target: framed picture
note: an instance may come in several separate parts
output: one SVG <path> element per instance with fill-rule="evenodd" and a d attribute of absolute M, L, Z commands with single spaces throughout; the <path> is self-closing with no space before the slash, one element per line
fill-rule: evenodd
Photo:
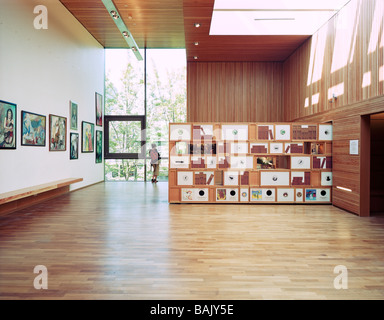
<path fill-rule="evenodd" d="M 17 112 L 17 108 L 16 104 L 11 103 L 0 100 L 0 149 L 16 149 L 16 138 Z"/>
<path fill-rule="evenodd" d="M 73 130 L 78 130 L 78 106 L 76 102 L 70 101 L 70 129 Z"/>
<path fill-rule="evenodd" d="M 94 152 L 94 130 L 95 132 L 94 126 L 96 126 L 92 123 L 86 122 L 87 121 L 82 121 L 82 152 L 85 153 L 89 153 Z"/>
<path fill-rule="evenodd" d="M 96 125 L 98 126 L 102 126 L 102 102 L 103 96 L 100 94 L 96 92 L 95 94 L 95 98 L 96 114 Z"/>
<path fill-rule="evenodd" d="M 78 159 L 79 153 L 79 134 L 77 133 L 72 133 L 71 131 L 70 136 L 70 160 Z"/>
<path fill-rule="evenodd" d="M 96 163 L 102 163 L 102 142 L 103 132 L 99 130 L 96 130 Z"/>
<path fill-rule="evenodd" d="M 66 149 L 66 140 L 67 134 L 66 136 L 67 128 L 67 119 L 68 118 L 50 114 L 49 117 L 49 151 L 65 151 Z"/>
<path fill-rule="evenodd" d="M 46 146 L 46 116 L 33 113 L 25 111 L 21 111 L 21 145 L 26 146 Z"/>

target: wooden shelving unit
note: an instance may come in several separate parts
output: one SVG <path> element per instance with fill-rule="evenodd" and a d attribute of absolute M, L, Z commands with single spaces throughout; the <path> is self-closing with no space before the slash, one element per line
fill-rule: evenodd
<path fill-rule="evenodd" d="M 267 123 L 170 123 L 169 128 L 169 203 L 297 203 L 306 204 L 331 203 L 332 181 L 332 125 L 327 124 Z"/>

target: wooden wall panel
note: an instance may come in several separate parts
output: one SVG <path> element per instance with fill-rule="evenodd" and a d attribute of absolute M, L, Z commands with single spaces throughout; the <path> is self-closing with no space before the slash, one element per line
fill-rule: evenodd
<path fill-rule="evenodd" d="M 333 204 L 362 216 L 369 216 L 369 122 L 366 115 L 384 111 L 384 48 L 384 0 L 352 0 L 336 15 L 284 62 L 283 71 L 284 121 L 311 121 L 318 122 L 333 121 L 334 127 L 334 142 L 333 146 L 334 162 L 333 170 L 334 180 Z M 359 156 L 349 156 L 349 140 L 359 140 L 360 148 Z M 352 189 L 352 192 L 335 189 L 337 185 Z M 313 97 L 319 93 L 317 104 Z M 333 92 L 337 97 L 336 101 L 332 99 Z"/>
<path fill-rule="evenodd" d="M 352 0 L 334 17 L 307 41 L 289 58 L 284 63 L 284 121 L 290 121 L 321 112 L 332 110 L 379 96 L 384 94 L 383 63 L 384 65 L 383 38 L 384 2 L 380 0 Z M 333 92 L 338 96 L 337 101 L 330 101 Z M 313 95 L 319 93 L 318 103 L 314 103 Z M 305 106 L 306 99 L 308 99 L 308 106 Z"/>
<path fill-rule="evenodd" d="M 282 82 L 283 76 L 283 63 L 272 63 L 242 62 L 223 62 L 219 63 L 209 62 L 188 62 L 187 66 L 188 70 L 187 92 L 188 96 L 188 111 L 187 122 L 255 122 L 266 121 L 277 122 L 282 121 L 283 115 L 282 100 L 283 86 Z"/>

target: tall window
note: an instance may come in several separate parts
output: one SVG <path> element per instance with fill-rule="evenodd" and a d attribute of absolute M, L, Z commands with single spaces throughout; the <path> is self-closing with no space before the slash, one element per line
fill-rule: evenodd
<path fill-rule="evenodd" d="M 148 49 L 141 51 L 145 61 L 138 61 L 129 49 L 106 49 L 105 115 L 108 122 L 108 147 L 107 152 L 111 152 L 112 156 L 105 160 L 105 171 L 106 181 L 150 181 L 152 175 L 150 163 L 149 151 L 152 143 L 157 145 L 161 157 L 160 174 L 157 180 L 164 181 L 168 180 L 168 136 L 169 122 L 186 122 L 186 55 L 184 49 Z M 146 124 L 145 134 L 140 136 L 145 136 L 146 145 L 142 147 L 140 156 L 135 158 L 130 154 L 125 153 L 132 150 L 136 152 L 140 147 L 137 119 L 138 116 L 142 116 Z M 131 115 L 132 121 L 127 117 Z"/>

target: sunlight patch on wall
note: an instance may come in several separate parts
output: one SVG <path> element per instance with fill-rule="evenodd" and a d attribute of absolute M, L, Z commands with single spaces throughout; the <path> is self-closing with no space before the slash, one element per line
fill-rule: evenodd
<path fill-rule="evenodd" d="M 328 100 L 333 98 L 335 95 L 335 97 L 339 97 L 344 94 L 344 82 L 342 82 L 330 88 L 329 87 L 328 94 Z"/>
<path fill-rule="evenodd" d="M 309 98 L 308 96 L 305 100 L 304 108 L 310 107 L 309 106 Z"/>
<path fill-rule="evenodd" d="M 362 88 L 363 88 L 367 87 L 371 85 L 371 71 L 369 71 L 363 74 Z"/>
<path fill-rule="evenodd" d="M 324 60 L 327 35 L 328 27 L 326 26 L 321 29 L 312 37 L 312 41 L 311 54 L 308 75 L 307 86 L 320 80 L 322 76 L 323 66 Z"/>
<path fill-rule="evenodd" d="M 376 1 L 376 5 L 373 19 L 371 32 L 369 45 L 368 48 L 368 54 L 372 53 L 376 51 L 379 40 L 380 33 L 380 29 L 382 33 L 383 32 L 384 10 L 384 1 Z M 383 41 L 383 35 L 381 41 L 382 43 Z"/>
<path fill-rule="evenodd" d="M 384 81 L 384 65 L 380 67 L 379 70 L 379 82 L 380 82 Z"/>
<path fill-rule="evenodd" d="M 315 93 L 317 94 L 312 95 L 312 105 L 315 105 L 319 103 L 319 101 L 320 93 Z"/>
<path fill-rule="evenodd" d="M 335 38 L 333 56 L 332 60 L 331 73 L 332 73 L 346 66 L 348 62 L 349 56 L 352 63 L 353 59 L 354 51 L 356 41 L 357 31 L 359 23 L 360 13 L 360 9 L 361 1 L 352 1 L 338 14 L 336 24 L 336 34 Z"/>

